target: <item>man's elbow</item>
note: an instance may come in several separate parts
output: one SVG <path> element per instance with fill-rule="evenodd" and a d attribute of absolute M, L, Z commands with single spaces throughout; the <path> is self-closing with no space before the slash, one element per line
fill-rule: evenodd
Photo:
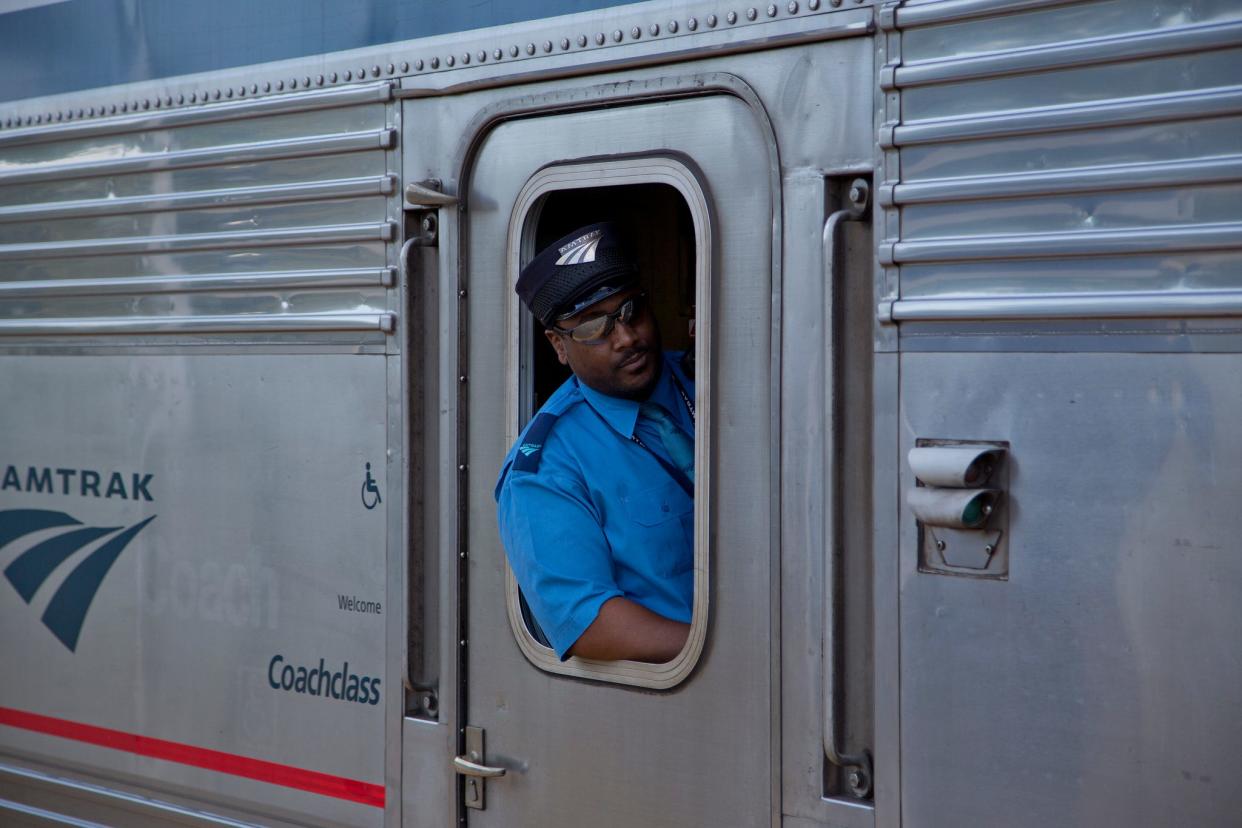
<path fill-rule="evenodd" d="M 571 647 L 567 654 L 576 657 L 597 660 L 628 660 L 660 663 L 672 660 L 684 646 L 689 634 L 689 624 L 667 619 L 630 600 L 617 597 L 604 603 L 596 618 Z"/>

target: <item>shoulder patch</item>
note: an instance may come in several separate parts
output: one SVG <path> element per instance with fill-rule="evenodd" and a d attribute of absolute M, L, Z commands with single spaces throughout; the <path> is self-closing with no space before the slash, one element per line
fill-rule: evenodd
<path fill-rule="evenodd" d="M 518 446 L 512 469 L 516 471 L 534 472 L 538 470 L 542 457 L 542 452 L 548 436 L 559 417 L 557 414 L 540 413 L 534 419 L 524 433 Z"/>

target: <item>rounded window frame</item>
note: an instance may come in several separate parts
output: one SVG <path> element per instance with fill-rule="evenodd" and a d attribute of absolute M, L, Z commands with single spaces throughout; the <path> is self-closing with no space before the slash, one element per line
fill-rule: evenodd
<path fill-rule="evenodd" d="M 694 269 L 696 313 L 695 364 L 710 368 L 711 322 L 712 226 L 710 204 L 703 183 L 687 162 L 668 153 L 589 161 L 561 162 L 538 169 L 526 182 L 515 201 L 508 228 L 506 256 L 509 286 L 506 409 L 509 413 L 507 443 L 513 443 L 521 431 L 523 409 L 530 406 L 529 388 L 522 387 L 523 361 L 534 343 L 533 323 L 516 298 L 515 287 L 522 265 L 535 256 L 535 232 L 546 196 L 559 191 L 661 183 L 675 188 L 689 209 L 694 229 L 695 258 Z M 517 581 L 505 555 L 506 603 L 511 630 L 524 657 L 537 668 L 552 674 L 655 690 L 671 689 L 686 680 L 697 665 L 706 641 L 710 602 L 710 498 L 696 496 L 694 506 L 694 591 L 689 635 L 680 653 L 668 662 L 606 661 L 573 657 L 561 662 L 553 650 L 540 644 L 528 629 L 522 615 Z M 695 461 L 697 492 L 711 492 L 712 478 L 708 455 L 712 411 L 710 370 L 701 370 L 695 380 L 696 412 Z"/>

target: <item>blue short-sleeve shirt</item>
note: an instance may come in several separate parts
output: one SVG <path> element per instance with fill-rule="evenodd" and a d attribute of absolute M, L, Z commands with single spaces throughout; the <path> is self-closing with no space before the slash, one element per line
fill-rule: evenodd
<path fill-rule="evenodd" d="M 500 534 L 519 585 L 550 643 L 562 660 L 608 599 L 623 596 L 666 618 L 682 622 L 691 620 L 693 592 L 693 496 L 653 454 L 669 459 L 662 443 L 638 423 L 639 403 L 602 394 L 570 378 L 547 401 L 505 458 L 496 488 Z M 694 384 L 680 369 L 678 353 L 666 353 L 660 379 L 650 398 L 664 407 L 690 436 L 694 435 Z M 631 439 L 637 427 L 644 446 Z"/>

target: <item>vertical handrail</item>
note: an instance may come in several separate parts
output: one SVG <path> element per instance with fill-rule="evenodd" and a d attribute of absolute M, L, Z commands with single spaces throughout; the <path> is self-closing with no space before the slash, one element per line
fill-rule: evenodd
<path fill-rule="evenodd" d="M 869 186 L 865 180 L 857 179 L 851 183 L 848 194 L 849 206 L 832 213 L 825 222 L 822 237 L 822 265 L 824 277 L 825 374 L 825 415 L 827 423 L 824 433 L 824 491 L 829 495 L 824 511 L 824 547 L 825 551 L 823 605 L 823 747 L 826 758 L 836 766 L 853 769 L 847 778 L 852 794 L 864 798 L 871 790 L 872 760 L 868 750 L 858 754 L 843 753 L 838 747 L 837 720 L 838 696 L 836 610 L 837 572 L 837 510 L 838 498 L 836 474 L 836 393 L 837 365 L 835 320 L 836 255 L 838 227 L 845 222 L 864 219 L 869 200 Z"/>

